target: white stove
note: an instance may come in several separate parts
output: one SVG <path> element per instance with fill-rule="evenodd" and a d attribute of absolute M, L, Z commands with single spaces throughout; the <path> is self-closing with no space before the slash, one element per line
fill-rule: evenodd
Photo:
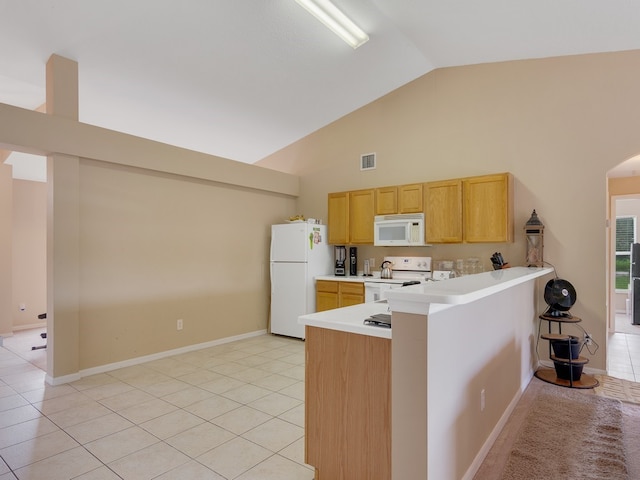
<path fill-rule="evenodd" d="M 431 257 L 405 257 L 389 256 L 384 258 L 384 262 L 388 261 L 392 263 L 393 279 L 412 280 L 416 280 L 422 282 L 426 281 L 427 278 L 431 278 Z"/>
<path fill-rule="evenodd" d="M 410 282 L 416 282 L 423 283 L 431 279 L 431 257 L 404 257 L 390 256 L 384 258 L 383 262 L 392 262 L 392 279 L 371 278 L 364 282 L 365 292 L 365 302 L 377 301 L 384 298 L 384 292 L 390 289 L 406 286 Z"/>

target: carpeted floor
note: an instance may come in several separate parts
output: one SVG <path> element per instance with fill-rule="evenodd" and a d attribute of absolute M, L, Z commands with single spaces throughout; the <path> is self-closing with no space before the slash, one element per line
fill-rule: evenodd
<path fill-rule="evenodd" d="M 637 392 L 637 384 L 599 375 L 600 385 L 599 389 L 589 390 L 569 389 L 549 384 L 534 377 L 518 403 L 511 416 L 475 476 L 473 480 L 491 480 L 500 479 L 507 468 L 510 456 L 514 447 L 518 446 L 517 441 L 520 433 L 526 425 L 526 420 L 529 414 L 536 405 L 536 400 L 550 389 L 558 389 L 558 393 L 572 395 L 593 395 L 604 396 L 623 400 L 619 403 L 622 427 L 622 442 L 627 462 L 628 479 L 640 478 L 640 405 L 631 402 L 638 401 Z M 563 476 L 556 475 L 548 478 L 565 479 L 584 479 L 584 475 L 576 472 L 574 476 L 567 474 Z M 520 478 L 534 478 L 524 476 Z"/>

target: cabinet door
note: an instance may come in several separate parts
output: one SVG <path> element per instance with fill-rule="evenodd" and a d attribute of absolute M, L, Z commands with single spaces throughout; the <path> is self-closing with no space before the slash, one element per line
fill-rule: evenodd
<path fill-rule="evenodd" d="M 374 189 L 361 190 L 349 192 L 349 198 L 348 202 L 349 210 L 349 244 L 373 244 L 374 238 L 374 230 L 373 226 L 375 207 L 375 198 Z"/>
<path fill-rule="evenodd" d="M 319 312 L 338 308 L 338 293 L 320 292 L 316 292 L 316 311 Z"/>
<path fill-rule="evenodd" d="M 412 184 L 410 185 L 403 185 L 398 187 L 398 213 L 402 214 L 409 213 L 419 213 L 423 212 L 423 184 Z"/>
<path fill-rule="evenodd" d="M 328 193 L 328 243 L 334 245 L 343 245 L 349 243 L 349 196 L 348 192 L 341 192 L 337 193 Z"/>
<path fill-rule="evenodd" d="M 388 187 L 376 188 L 375 195 L 376 215 L 386 215 L 398 213 L 398 192 L 397 187 Z"/>
<path fill-rule="evenodd" d="M 339 306 L 344 307 L 364 303 L 364 283 L 346 282 L 339 282 Z"/>
<path fill-rule="evenodd" d="M 459 243 L 463 242 L 462 189 L 462 183 L 460 179 L 432 182 L 424 184 L 425 232 L 426 243 Z"/>
<path fill-rule="evenodd" d="M 338 308 L 339 304 L 338 291 L 338 282 L 335 281 L 319 280 L 316 283 L 316 311 L 319 312 Z"/>
<path fill-rule="evenodd" d="M 305 347 L 305 462 L 316 468 L 315 479 L 331 480 L 346 479 L 391 479 L 391 340 L 315 327 L 307 327 Z"/>
<path fill-rule="evenodd" d="M 510 174 L 499 174 L 468 178 L 463 180 L 464 210 L 464 236 L 466 241 L 471 243 L 490 242 L 502 242 L 513 241 L 513 223 L 512 178 Z"/>

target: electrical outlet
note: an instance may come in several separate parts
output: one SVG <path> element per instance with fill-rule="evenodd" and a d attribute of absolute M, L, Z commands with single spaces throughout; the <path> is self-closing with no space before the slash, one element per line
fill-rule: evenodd
<path fill-rule="evenodd" d="M 183 329 L 183 319 L 178 319 L 177 322 L 177 330 L 179 331 Z"/>
<path fill-rule="evenodd" d="M 592 338 L 590 334 L 589 333 L 585 333 L 584 336 L 584 343 L 587 345 L 591 345 L 592 343 Z"/>
<path fill-rule="evenodd" d="M 486 404 L 486 400 L 485 389 L 482 389 L 480 393 L 480 410 L 483 411 L 484 411 Z"/>

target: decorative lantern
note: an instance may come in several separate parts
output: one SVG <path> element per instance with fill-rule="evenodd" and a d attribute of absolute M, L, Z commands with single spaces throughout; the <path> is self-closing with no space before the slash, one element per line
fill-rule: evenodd
<path fill-rule="evenodd" d="M 526 223 L 524 227 L 527 244 L 526 247 L 526 264 L 530 267 L 542 267 L 544 263 L 543 260 L 543 236 L 544 226 L 534 209 L 529 220 Z"/>

